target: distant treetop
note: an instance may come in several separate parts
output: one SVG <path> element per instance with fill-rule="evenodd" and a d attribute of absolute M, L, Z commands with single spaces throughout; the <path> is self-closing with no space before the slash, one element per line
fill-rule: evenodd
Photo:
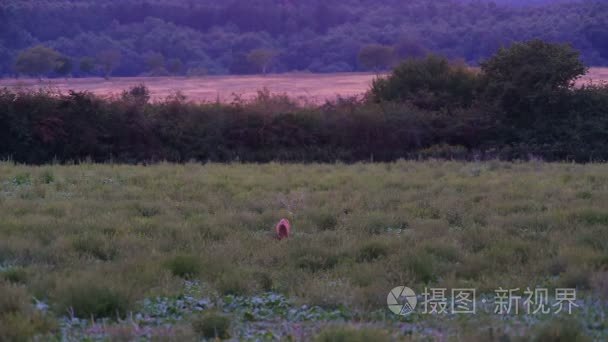
<path fill-rule="evenodd" d="M 185 75 L 204 69 L 206 74 L 234 74 L 304 70 L 315 72 L 339 72 L 384 69 L 390 48 L 393 58 L 423 57 L 430 52 L 476 65 L 512 42 L 537 38 L 548 42 L 571 43 L 581 54 L 586 65 L 608 65 L 608 0 L 492 0 L 382 0 L 312 0 L 304 1 L 282 0 L 196 0 L 2 0 L 0 4 L 0 75 L 14 75 L 16 59 L 24 50 L 39 45 L 51 48 L 75 62 L 74 75 L 123 76 L 172 74 Z M 272 51 L 272 57 L 262 51 Z"/>

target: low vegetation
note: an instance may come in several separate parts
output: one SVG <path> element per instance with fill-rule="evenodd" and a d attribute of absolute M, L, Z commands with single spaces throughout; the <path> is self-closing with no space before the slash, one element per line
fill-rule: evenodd
<path fill-rule="evenodd" d="M 608 85 L 574 86 L 574 82 L 587 71 L 577 52 L 567 45 L 530 41 L 499 50 L 495 56 L 483 64 L 480 71 L 473 71 L 440 57 L 432 56 L 410 60 L 400 65 L 387 77 L 376 80 L 366 99 L 342 99 L 319 106 L 300 106 L 285 95 L 273 95 L 263 90 L 251 101 L 237 99 L 231 104 L 211 103 L 197 104 L 188 102 L 179 92 L 160 102 L 150 102 L 150 93 L 144 85 L 123 92 L 122 96 L 104 99 L 85 92 L 58 94 L 47 91 L 28 91 L 0 90 L 0 158 L 29 163 L 85 161 L 138 163 L 142 162 L 233 161 L 265 162 L 272 161 L 322 162 L 391 161 L 401 158 L 494 159 L 520 159 L 541 158 L 547 160 L 602 161 L 608 158 L 606 145 L 608 126 Z M 90 245 L 96 249 L 88 252 L 105 254 L 111 252 Z"/>
<path fill-rule="evenodd" d="M 363 164 L 160 164 L 149 167 L 106 164 L 50 165 L 37 167 L 0 163 L 0 328 L 2 339 L 48 334 L 70 336 L 124 336 L 166 336 L 230 336 L 243 339 L 255 336 L 311 337 L 323 330 L 318 340 L 385 338 L 387 330 L 392 337 L 453 336 L 483 336 L 478 340 L 537 333 L 541 342 L 556 336 L 606 336 L 605 318 L 607 279 L 608 170 L 606 164 L 528 163 L 486 162 L 400 161 L 391 163 Z M 495 288 L 576 287 L 581 307 L 571 319 L 585 324 L 550 324 L 552 316 L 534 316 L 510 323 L 490 314 L 455 320 L 416 315 L 403 322 L 386 310 L 387 291 L 398 285 L 408 285 L 420 294 L 425 287 L 477 288 L 480 296 L 492 296 Z M 273 225 L 284 216 L 293 223 L 293 237 L 282 242 L 272 238 Z M 367 322 L 360 327 L 351 322 Z"/>

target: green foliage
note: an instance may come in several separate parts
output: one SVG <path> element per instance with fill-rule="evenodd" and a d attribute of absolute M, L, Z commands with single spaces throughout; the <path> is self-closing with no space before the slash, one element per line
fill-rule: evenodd
<path fill-rule="evenodd" d="M 231 270 L 222 273 L 217 281 L 216 286 L 221 295 L 241 295 L 246 294 L 251 286 L 252 282 L 250 278 L 248 273 L 243 270 L 235 271 Z"/>
<path fill-rule="evenodd" d="M 392 341 L 391 336 L 386 331 L 368 328 L 362 328 L 358 329 L 350 327 L 330 327 L 322 331 L 314 340 L 317 342 L 365 342 L 370 341 L 387 342 Z"/>
<path fill-rule="evenodd" d="M 120 50 L 124 56 L 123 63 L 113 69 L 112 75 L 133 76 L 150 72 L 146 58 L 149 53 L 162 54 L 167 60 L 179 58 L 185 66 L 182 71 L 207 69 L 209 74 L 262 72 L 263 68 L 254 66 L 248 61 L 247 54 L 254 49 L 271 47 L 281 52 L 271 67 L 277 71 L 308 70 L 314 72 L 345 72 L 359 69 L 357 57 L 362 47 L 372 44 L 394 47 L 399 58 L 420 57 L 431 51 L 474 64 L 487 58 L 502 45 L 531 37 L 555 41 L 569 41 L 582 50 L 585 60 L 594 65 L 608 64 L 607 32 L 606 27 L 608 4 L 602 1 L 545 1 L 543 6 L 530 6 L 523 10 L 518 7 L 505 5 L 516 1 L 521 5 L 529 5 L 540 1 L 502 0 L 497 6 L 485 1 L 471 5 L 471 1 L 434 1 L 431 5 L 425 0 L 371 2 L 358 0 L 331 2 L 316 0 L 300 2 L 274 0 L 252 1 L 238 3 L 201 0 L 146 1 L 143 7 L 140 0 L 106 0 L 102 2 L 90 0 L 33 0 L 27 1 L 5 0 L 0 2 L 0 13 L 4 14 L 0 31 L 0 74 L 9 75 L 16 55 L 25 47 L 40 43 L 53 47 L 74 60 L 87 56 L 95 56 L 107 49 Z"/>
<path fill-rule="evenodd" d="M 374 101 L 394 101 L 410 103 L 422 109 L 435 110 L 446 108 L 470 107 L 473 103 L 478 85 L 478 76 L 464 65 L 451 63 L 446 58 L 430 55 L 425 58 L 408 59 L 396 67 L 388 77 L 374 80 L 370 93 Z"/>
<path fill-rule="evenodd" d="M 113 246 L 108 242 L 101 239 L 97 237 L 86 234 L 77 237 L 73 240 L 72 245 L 75 251 L 84 256 L 92 257 L 98 259 L 102 261 L 108 261 L 112 260 L 116 257 L 117 253 L 115 246 Z"/>
<path fill-rule="evenodd" d="M 62 56 L 57 59 L 56 64 L 53 70 L 55 73 L 61 76 L 65 77 L 69 75 L 72 71 L 73 67 L 73 63 L 71 59 L 67 57 L 63 56 Z"/>
<path fill-rule="evenodd" d="M 575 80 L 586 73 L 587 69 L 580 59 L 580 53 L 569 45 L 546 43 L 539 39 L 525 42 L 515 43 L 507 48 L 502 48 L 493 56 L 481 64 L 483 79 L 484 96 L 488 101 L 497 103 L 499 107 L 507 113 L 508 118 L 518 124 L 529 124 L 535 119 L 534 115 L 549 115 L 553 106 L 561 104 L 559 98 L 565 95 L 574 85 Z"/>
<path fill-rule="evenodd" d="M 201 269 L 201 263 L 198 257 L 191 256 L 187 256 L 183 255 L 181 256 L 176 256 L 171 259 L 167 261 L 166 266 L 171 272 L 175 276 L 187 279 L 191 279 L 199 274 Z"/>
<path fill-rule="evenodd" d="M 572 319 L 559 318 L 550 321 L 540 326 L 537 330 L 532 340 L 535 342 L 560 342 L 573 341 L 580 342 L 591 341 L 592 339 L 585 335 L 582 328 L 578 322 Z"/>
<path fill-rule="evenodd" d="M 56 299 L 58 304 L 57 313 L 64 315 L 70 313 L 77 317 L 86 319 L 95 318 L 125 318 L 130 304 L 127 296 L 123 293 L 103 285 L 84 281 L 79 281 L 68 285 L 61 289 Z"/>
<path fill-rule="evenodd" d="M 182 73 L 184 66 L 183 62 L 178 58 L 172 58 L 167 61 L 167 70 L 172 74 L 176 75 Z"/>
<path fill-rule="evenodd" d="M 101 51 L 97 55 L 97 62 L 101 68 L 103 74 L 106 79 L 110 79 L 109 78 L 116 67 L 121 63 L 122 55 L 120 51 L 115 49 L 106 49 Z"/>
<path fill-rule="evenodd" d="M 62 70 L 66 64 L 66 59 L 58 52 L 53 49 L 41 45 L 37 45 L 21 52 L 17 58 L 15 64 L 15 70 L 19 73 L 40 77 L 54 70 Z"/>
<path fill-rule="evenodd" d="M 362 69 L 367 70 L 375 70 L 373 71 L 385 70 L 392 66 L 395 60 L 395 53 L 393 47 L 376 44 L 370 44 L 372 45 L 367 45 L 361 48 L 358 55 L 358 62 Z"/>
<path fill-rule="evenodd" d="M 230 336 L 230 330 L 231 322 L 229 318 L 223 315 L 213 312 L 208 312 L 201 315 L 195 318 L 192 322 L 192 326 L 195 332 L 201 337 L 208 339 L 213 339 L 217 338 L 222 339 L 228 339 Z"/>
<path fill-rule="evenodd" d="M 278 54 L 275 50 L 259 48 L 251 51 L 247 54 L 247 61 L 253 65 L 254 65 L 257 70 L 262 73 L 266 74 L 271 64 Z"/>
<path fill-rule="evenodd" d="M 121 97 L 125 102 L 133 103 L 137 105 L 142 106 L 148 103 L 150 99 L 150 92 L 148 88 L 144 85 L 140 84 L 122 92 Z"/>
<path fill-rule="evenodd" d="M 20 173 L 13 178 L 12 183 L 18 186 L 25 185 L 30 185 L 31 183 L 31 178 L 29 173 Z"/>
<path fill-rule="evenodd" d="M 357 328 L 370 325 L 392 332 L 394 339 L 402 336 L 403 321 L 386 310 L 387 291 L 404 282 L 419 294 L 425 287 L 478 288 L 478 300 L 493 297 L 496 286 L 578 287 L 581 301 L 571 317 L 583 323 L 582 331 L 597 340 L 605 340 L 605 303 L 599 298 L 606 293 L 606 236 L 601 214 L 607 212 L 608 166 L 600 163 L 585 164 L 528 162 L 401 161 L 388 163 L 202 163 L 135 165 L 78 163 L 73 165 L 31 166 L 0 162 L 0 215 L 4 218 L 0 235 L 0 267 L 4 272 L 17 262 L 24 265 L 28 275 L 25 283 L 0 285 L 0 311 L 7 314 L 0 322 L 0 335 L 14 329 L 30 334 L 25 322 L 35 318 L 33 304 L 53 310 L 44 316 L 61 323 L 64 333 L 79 341 L 77 330 L 90 337 L 118 340 L 128 332 L 128 340 L 166 337 L 163 327 L 195 333 L 187 325 L 190 315 L 213 307 L 233 317 L 231 337 L 238 340 L 250 338 L 252 330 L 272 331 L 278 340 L 288 334 L 302 336 L 284 326 L 306 326 L 305 338 L 312 338 L 329 321 Z M 410 315 L 412 334 L 425 338 L 439 329 L 457 338 L 480 329 L 487 340 L 487 326 L 496 326 L 494 337 L 506 330 L 533 337 L 545 317 L 512 320 L 492 315 L 493 303 L 488 302 L 489 315 L 467 315 L 455 320 L 439 320 L 423 315 Z M 282 207 L 275 199 L 287 189 L 304 192 L 302 210 L 295 209 L 293 239 L 276 241 L 269 232 Z M 178 253 L 200 257 L 200 287 L 181 293 L 182 285 L 192 283 L 172 274 L 165 264 Z M 105 262 L 74 250 L 71 242 L 82 235 L 117 249 L 119 256 Z M 307 214 L 319 211 L 334 212 L 339 218 L 339 229 L 317 231 Z M 97 308 L 122 304 L 129 320 L 90 320 L 90 311 L 115 319 L 115 309 Z M 159 208 L 162 214 L 146 217 L 139 215 L 136 204 Z M 220 240 L 203 235 L 201 226 L 227 231 Z M 17 186 L 11 181 L 17 174 L 31 174 L 31 186 Z M 56 181 L 44 185 L 38 178 L 44 170 L 52 170 Z M 35 188 L 45 189 L 47 198 L 21 196 Z M 594 195 L 586 200 L 576 198 L 577 191 L 588 190 Z M 82 320 L 65 319 L 73 306 Z M 245 293 L 249 296 L 221 296 L 225 293 Z M 481 170 L 479 177 L 471 177 L 471 170 Z M 376 229 L 366 231 L 372 220 Z M 348 214 L 336 208 L 349 208 Z M 65 213 L 51 217 L 53 211 Z M 281 293 L 262 293 L 270 289 Z"/>
<path fill-rule="evenodd" d="M 59 329 L 57 322 L 51 318 L 40 313 L 33 312 L 29 314 L 21 313 L 16 313 L 10 314 L 0 317 L 0 341 L 21 342 L 31 341 L 45 337 L 51 338 L 52 334 L 56 333 Z"/>
<path fill-rule="evenodd" d="M 26 271 L 22 268 L 18 267 L 12 267 L 5 270 L 1 271 L 0 272 L 0 278 L 5 280 L 11 283 L 25 283 L 27 279 L 28 276 Z"/>
<path fill-rule="evenodd" d="M 385 257 L 389 253 L 389 249 L 387 245 L 379 241 L 372 241 L 365 244 L 358 250 L 357 255 L 357 261 L 362 262 L 366 262 L 373 261 L 380 258 Z"/>
<path fill-rule="evenodd" d="M 48 333 L 56 332 L 58 329 L 57 323 L 51 318 L 46 316 L 39 312 L 34 311 L 29 302 L 29 297 L 24 288 L 6 284 L 0 281 L 0 341 L 30 341 L 36 336 L 41 336 Z"/>
<path fill-rule="evenodd" d="M 87 75 L 91 74 L 94 71 L 95 67 L 95 59 L 91 57 L 85 57 L 87 56 L 80 58 L 79 70 L 82 74 Z"/>
<path fill-rule="evenodd" d="M 436 280 L 437 278 L 436 262 L 432 255 L 423 252 L 414 254 L 408 253 L 401 261 L 401 263 L 407 272 L 411 273 L 411 274 L 416 280 L 426 284 L 430 283 Z"/>
<path fill-rule="evenodd" d="M 27 310 L 27 294 L 24 288 L 16 286 L 11 284 L 7 284 L 4 282 L 0 282 L 0 292 L 3 296 L 0 296 L 0 317 L 9 314 L 13 314 L 21 312 Z"/>
<path fill-rule="evenodd" d="M 310 215 L 314 224 L 317 229 L 322 230 L 332 230 L 336 228 L 338 224 L 338 220 L 335 213 L 325 210 L 315 212 Z"/>

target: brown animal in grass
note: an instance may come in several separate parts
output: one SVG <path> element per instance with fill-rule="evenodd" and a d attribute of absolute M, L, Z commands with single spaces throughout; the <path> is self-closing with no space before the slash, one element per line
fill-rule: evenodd
<path fill-rule="evenodd" d="M 282 240 L 290 237 L 291 231 L 291 227 L 290 222 L 286 219 L 281 219 L 275 228 L 275 235 L 278 240 Z"/>

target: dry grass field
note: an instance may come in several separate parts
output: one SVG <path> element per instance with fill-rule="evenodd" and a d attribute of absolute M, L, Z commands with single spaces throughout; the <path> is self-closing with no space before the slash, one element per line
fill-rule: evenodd
<path fill-rule="evenodd" d="M 274 93 L 285 93 L 301 102 L 318 103 L 334 99 L 339 96 L 345 97 L 359 95 L 365 92 L 376 74 L 364 73 L 346 73 L 326 74 L 292 73 L 262 76 L 258 75 L 242 76 L 211 76 L 199 78 L 171 77 L 144 77 L 116 78 L 109 80 L 97 78 L 56 79 L 39 81 L 35 79 L 8 79 L 0 80 L 0 87 L 19 88 L 30 88 L 49 87 L 64 92 L 71 90 L 90 91 L 96 94 L 105 95 L 119 94 L 123 90 L 139 84 L 144 84 L 150 89 L 153 100 L 160 100 L 177 91 L 182 92 L 188 99 L 199 102 L 208 101 L 215 101 L 219 98 L 223 102 L 230 102 L 237 96 L 247 99 L 253 97 L 259 89 L 267 88 Z M 580 80 L 579 84 L 608 81 L 608 68 L 592 68 L 587 76 Z"/>
<path fill-rule="evenodd" d="M 144 77 L 114 78 L 107 80 L 95 78 L 54 79 L 41 81 L 34 79 L 10 79 L 0 80 L 0 87 L 19 88 L 30 88 L 49 87 L 64 92 L 71 90 L 85 90 L 101 95 L 107 95 L 118 94 L 123 90 L 139 84 L 144 84 L 150 89 L 153 100 L 161 100 L 177 91 L 186 95 L 188 99 L 199 102 L 210 101 L 215 101 L 219 98 L 223 102 L 230 102 L 237 96 L 246 99 L 255 96 L 257 91 L 266 88 L 275 93 L 284 93 L 303 102 L 321 103 L 327 100 L 334 99 L 338 96 L 352 96 L 364 93 L 368 88 L 375 75 L 366 73 L 315 74 L 305 73 L 294 73 L 290 74 L 233 76 L 214 76 L 189 78 L 183 77 Z"/>

